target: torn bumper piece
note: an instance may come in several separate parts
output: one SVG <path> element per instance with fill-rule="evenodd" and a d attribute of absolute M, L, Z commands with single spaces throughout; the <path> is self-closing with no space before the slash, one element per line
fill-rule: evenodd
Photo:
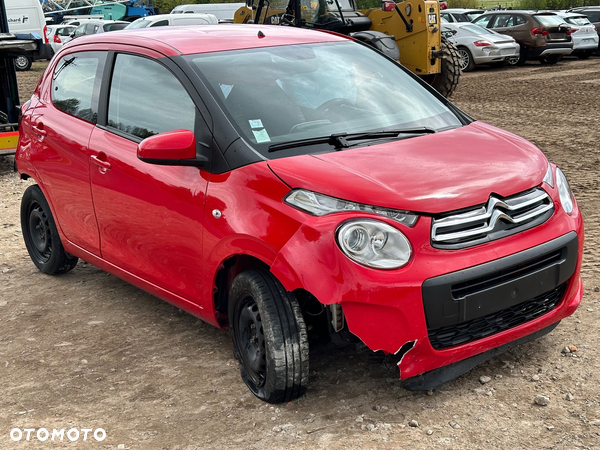
<path fill-rule="evenodd" d="M 523 344 L 537 339 L 551 332 L 560 322 L 559 321 L 538 331 L 506 344 L 492 349 L 480 354 L 434 370 L 409 378 L 403 382 L 403 387 L 408 390 L 413 391 L 426 391 L 434 389 L 447 382 L 462 375 L 478 365 L 496 356 Z"/>

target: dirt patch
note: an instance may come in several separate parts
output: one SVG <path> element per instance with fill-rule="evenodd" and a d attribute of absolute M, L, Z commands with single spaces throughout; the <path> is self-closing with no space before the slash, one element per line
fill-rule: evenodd
<path fill-rule="evenodd" d="M 598 329 L 600 314 L 600 190 L 599 186 L 600 148 L 598 141 L 600 92 L 593 86 L 600 81 L 600 58 L 585 61 L 569 60 L 550 67 L 532 63 L 520 68 L 481 69 L 463 76 L 453 101 L 473 117 L 509 130 L 534 142 L 566 173 L 586 219 L 586 243 L 583 267 L 585 294 L 581 307 L 547 336 L 497 357 L 430 394 L 405 392 L 397 378 L 397 369 L 376 354 L 326 346 L 312 350 L 310 384 L 305 398 L 277 407 L 259 402 L 240 380 L 228 333 L 216 329 L 82 261 L 74 271 L 57 278 L 38 273 L 25 251 L 19 224 L 19 201 L 28 183 L 19 180 L 12 171 L 13 158 L 0 158 L 0 437 L 0 449 L 59 448 L 197 449 L 210 448 L 406 448 L 415 449 L 600 448 L 600 359 Z M 9 436 L 11 428 L 106 429 L 107 437 L 103 442 L 77 440 L 13 442 Z M 22 98 L 28 98 L 43 69 L 37 62 L 32 72 L 18 74 Z M 567 357 L 560 351 L 570 343 L 578 349 Z M 533 403 L 538 395 L 549 398 L 546 407 Z"/>

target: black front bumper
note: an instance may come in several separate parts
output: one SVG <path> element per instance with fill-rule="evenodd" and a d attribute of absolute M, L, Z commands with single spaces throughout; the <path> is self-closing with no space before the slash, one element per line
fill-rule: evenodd
<path fill-rule="evenodd" d="M 489 350 L 485 352 L 457 362 L 408 379 L 404 381 L 403 387 L 410 391 L 416 391 L 431 390 L 438 387 L 443 384 L 454 379 L 470 370 L 476 366 L 488 360 L 513 348 L 539 338 L 551 332 L 561 321 L 557 322 L 536 332 L 501 346 Z"/>
<path fill-rule="evenodd" d="M 556 239 L 524 251 L 480 265 L 426 280 L 421 288 L 430 344 L 435 349 L 442 349 L 471 342 L 517 326 L 541 316 L 550 311 L 560 302 L 568 281 L 575 272 L 578 256 L 578 236 L 574 231 Z"/>

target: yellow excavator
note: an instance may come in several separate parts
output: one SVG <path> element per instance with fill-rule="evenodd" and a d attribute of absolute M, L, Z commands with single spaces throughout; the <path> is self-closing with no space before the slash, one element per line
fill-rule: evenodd
<path fill-rule="evenodd" d="M 353 0 L 248 0 L 247 6 L 237 9 L 234 18 L 234 23 L 250 23 L 292 26 L 337 32 L 368 43 L 394 59 L 429 83 L 445 97 L 449 97 L 456 89 L 461 73 L 457 48 L 442 36 L 439 6 L 438 0 L 408 0 L 398 3 L 383 1 L 381 8 L 373 8 L 365 10 L 357 10 Z"/>

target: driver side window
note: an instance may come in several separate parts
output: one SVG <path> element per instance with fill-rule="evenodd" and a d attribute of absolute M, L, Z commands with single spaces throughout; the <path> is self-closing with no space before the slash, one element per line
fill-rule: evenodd
<path fill-rule="evenodd" d="M 172 72 L 157 62 L 143 57 L 126 54 L 118 54 L 114 65 L 108 107 L 108 126 L 142 139 L 160 133 L 180 129 L 194 130 L 196 111 L 195 105 L 186 90 Z"/>

